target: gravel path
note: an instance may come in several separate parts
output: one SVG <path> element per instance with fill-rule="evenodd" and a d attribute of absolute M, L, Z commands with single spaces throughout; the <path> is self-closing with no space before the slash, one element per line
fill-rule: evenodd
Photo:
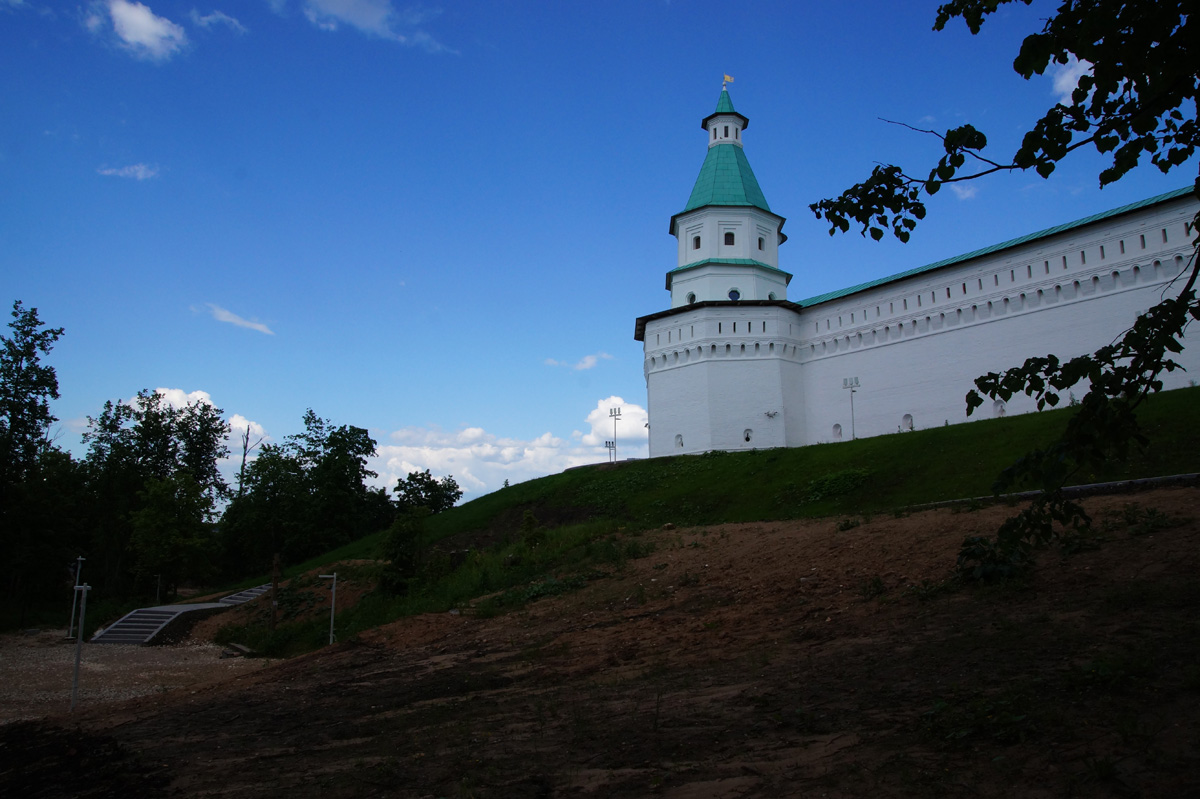
<path fill-rule="evenodd" d="M 266 660 L 233 658 L 221 659 L 222 647 L 210 643 L 191 641 L 175 646 L 97 645 L 84 644 L 80 674 L 79 707 L 91 707 L 154 694 L 193 689 L 201 685 L 225 680 L 242 673 L 262 668 Z M 64 640 L 65 630 L 45 630 L 32 634 L 0 634 L 0 723 L 68 713 L 75 652 L 74 642 Z"/>

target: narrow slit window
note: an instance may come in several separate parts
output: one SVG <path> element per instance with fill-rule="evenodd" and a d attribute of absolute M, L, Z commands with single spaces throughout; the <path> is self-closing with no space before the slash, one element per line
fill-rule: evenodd
<path fill-rule="evenodd" d="M 765 241 L 763 237 L 758 237 L 757 244 L 760 251 L 765 250 Z"/>
<path fill-rule="evenodd" d="M 1168 235 L 1167 230 L 1168 229 L 1164 228 L 1161 230 L 1162 240 L 1164 244 L 1168 243 Z"/>
<path fill-rule="evenodd" d="M 1080 256 L 1081 264 L 1086 264 L 1086 251 L 1080 251 Z"/>
<path fill-rule="evenodd" d="M 1100 259 L 1103 260 L 1106 258 L 1106 254 L 1105 247 L 1106 246 L 1102 245 L 1100 247 Z"/>
<path fill-rule="evenodd" d="M 692 249 L 700 249 L 701 244 L 701 240 L 700 236 L 694 236 L 692 240 Z"/>

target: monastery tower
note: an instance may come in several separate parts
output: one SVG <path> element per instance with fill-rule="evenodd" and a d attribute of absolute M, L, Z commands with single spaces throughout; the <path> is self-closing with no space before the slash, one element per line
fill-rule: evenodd
<path fill-rule="evenodd" d="M 666 288 L 671 294 L 671 309 L 637 319 L 635 338 L 643 342 L 650 422 L 649 445 L 651 457 L 699 452 L 801 445 L 804 428 L 798 353 L 798 306 L 786 300 L 791 275 L 778 267 L 779 246 L 787 240 L 782 230 L 785 219 L 772 212 L 745 155 L 742 139 L 749 119 L 736 111 L 724 86 L 715 111 L 701 121 L 709 149 L 685 208 L 670 219 L 670 233 L 677 238 L 677 266 L 666 274 Z"/>

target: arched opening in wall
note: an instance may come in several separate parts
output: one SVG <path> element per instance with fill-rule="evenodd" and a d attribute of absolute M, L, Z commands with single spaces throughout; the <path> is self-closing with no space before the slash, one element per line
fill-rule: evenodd
<path fill-rule="evenodd" d="M 1099 288 L 1099 284 L 1100 280 L 1099 276 L 1094 275 L 1091 280 L 1091 287 L 1093 291 L 1097 291 Z"/>
<path fill-rule="evenodd" d="M 712 346 L 711 344 L 711 355 L 714 356 L 717 354 L 717 345 L 713 344 Z"/>
<path fill-rule="evenodd" d="M 752 437 L 752 429 L 745 429 L 743 435 L 744 440 L 747 444 L 751 441 Z"/>
<path fill-rule="evenodd" d="M 686 300 L 687 304 L 694 304 L 696 301 L 696 295 L 693 293 L 688 293 Z"/>
<path fill-rule="evenodd" d="M 856 346 L 861 346 L 863 342 L 863 338 L 861 333 L 856 334 Z"/>
<path fill-rule="evenodd" d="M 839 424 L 834 424 L 832 428 L 832 436 L 833 440 L 842 440 L 842 426 Z"/>
<path fill-rule="evenodd" d="M 914 428 L 914 420 L 912 414 L 904 414 L 901 421 L 900 427 L 902 431 L 912 431 Z"/>
<path fill-rule="evenodd" d="M 973 304 L 970 310 L 970 315 L 969 319 L 973 321 L 973 320 L 977 318 L 978 312 L 978 306 Z"/>
<path fill-rule="evenodd" d="M 1003 299 L 1003 312 L 1007 313 L 1009 309 L 1010 302 L 1007 297 Z"/>
<path fill-rule="evenodd" d="M 775 292 L 770 292 L 768 296 L 769 299 L 773 301 L 777 300 L 777 296 Z"/>
<path fill-rule="evenodd" d="M 1044 290 L 1038 289 L 1037 294 L 1036 292 L 1037 303 L 1040 305 L 1044 297 Z"/>
<path fill-rule="evenodd" d="M 1159 277 L 1162 270 L 1162 266 L 1160 261 L 1156 260 L 1152 263 L 1153 268 L 1153 272 L 1155 277 Z"/>
<path fill-rule="evenodd" d="M 996 417 L 1004 417 L 1006 414 L 1006 403 L 1002 400 L 996 399 L 993 404 L 993 415 Z"/>
<path fill-rule="evenodd" d="M 757 242 L 758 246 L 758 250 L 763 251 L 765 248 L 765 241 L 763 237 L 758 237 Z"/>
<path fill-rule="evenodd" d="M 757 341 L 754 345 L 754 351 L 756 355 L 759 354 L 760 350 L 760 345 Z"/>
<path fill-rule="evenodd" d="M 744 343 L 740 345 L 740 350 L 739 355 L 744 355 L 746 351 L 746 346 Z"/>
<path fill-rule="evenodd" d="M 725 347 L 725 352 L 726 356 L 731 355 L 732 350 L 730 344 L 726 344 Z"/>
<path fill-rule="evenodd" d="M 963 320 L 963 313 L 962 309 L 957 309 L 956 318 L 957 323 L 961 324 Z"/>
<path fill-rule="evenodd" d="M 1120 284 L 1120 271 L 1112 271 L 1111 275 L 1113 282 L 1113 288 L 1119 288 Z"/>
<path fill-rule="evenodd" d="M 675 434 L 675 448 L 683 448 L 683 438 L 681 434 Z"/>
<path fill-rule="evenodd" d="M 735 234 L 732 232 L 724 232 L 724 244 L 727 246 L 731 246 L 735 244 Z"/>
<path fill-rule="evenodd" d="M 774 350 L 774 342 L 770 342 L 769 344 L 769 348 L 768 352 L 773 354 Z"/>
<path fill-rule="evenodd" d="M 672 353 L 672 362 L 677 364 L 679 359 L 679 355 L 678 351 L 676 351 Z"/>
<path fill-rule="evenodd" d="M 1132 270 L 1133 279 L 1135 283 L 1139 281 L 1142 278 L 1140 266 L 1135 265 Z"/>
<path fill-rule="evenodd" d="M 1055 301 L 1058 301 L 1062 299 L 1062 285 L 1055 285 Z"/>
<path fill-rule="evenodd" d="M 694 236 L 692 239 L 692 249 L 696 250 L 700 249 L 701 245 L 701 236 Z"/>
<path fill-rule="evenodd" d="M 1017 309 L 1023 309 L 1026 304 L 1026 297 L 1025 293 L 1021 293 L 1018 299 L 1019 301 L 1017 305 Z"/>

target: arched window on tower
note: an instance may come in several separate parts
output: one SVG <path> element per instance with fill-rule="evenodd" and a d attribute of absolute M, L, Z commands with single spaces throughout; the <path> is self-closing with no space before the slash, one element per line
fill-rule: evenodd
<path fill-rule="evenodd" d="M 700 236 L 694 236 L 692 240 L 692 249 L 700 249 L 701 244 L 701 240 Z"/>
<path fill-rule="evenodd" d="M 732 232 L 726 232 L 724 235 L 724 243 L 726 246 L 730 246 L 734 245 L 735 241 L 735 234 Z"/>
<path fill-rule="evenodd" d="M 760 251 L 765 250 L 765 241 L 764 237 L 758 237 L 757 244 Z"/>

